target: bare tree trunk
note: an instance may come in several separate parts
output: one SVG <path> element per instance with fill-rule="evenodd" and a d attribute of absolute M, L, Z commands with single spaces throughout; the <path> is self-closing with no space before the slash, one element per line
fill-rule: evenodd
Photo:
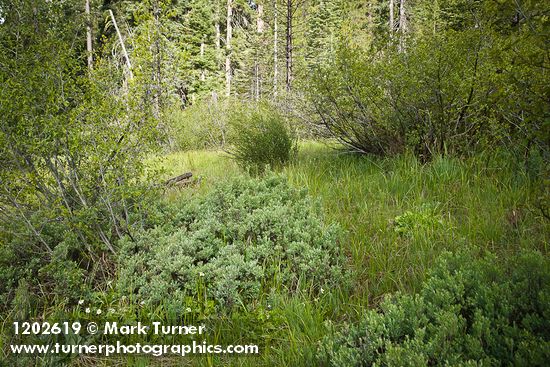
<path fill-rule="evenodd" d="M 261 47 L 262 45 L 262 41 L 261 36 L 263 32 L 264 27 L 263 14 L 263 4 L 258 4 L 257 9 L 257 22 L 258 46 Z M 260 69 L 258 59 L 258 53 L 256 53 L 255 66 L 254 64 L 255 82 L 255 100 L 258 101 L 260 97 Z"/>
<path fill-rule="evenodd" d="M 394 0 L 390 0 L 389 5 L 389 24 L 390 38 L 394 37 L 393 36 L 394 28 Z"/>
<path fill-rule="evenodd" d="M 220 38 L 221 40 L 220 26 L 218 21 L 216 21 L 215 24 L 215 42 L 217 54 L 219 54 L 220 48 L 220 43 L 221 45 Z"/>
<path fill-rule="evenodd" d="M 278 17 L 277 0 L 273 0 L 274 8 L 274 42 L 273 57 L 274 65 L 273 88 L 273 94 L 276 98 L 277 94 L 278 85 Z"/>
<path fill-rule="evenodd" d="M 405 10 L 405 0 L 400 0 L 399 19 L 400 43 L 399 41 L 399 52 L 403 52 L 405 47 L 405 34 L 407 30 L 407 22 Z"/>
<path fill-rule="evenodd" d="M 215 22 L 214 27 L 215 25 L 215 39 L 216 55 L 216 59 L 217 65 L 219 68 L 221 57 L 220 58 L 221 51 L 221 42 L 220 21 L 220 11 L 219 7 L 220 7 L 219 1 L 216 1 L 216 7 Z"/>
<path fill-rule="evenodd" d="M 289 91 L 291 90 L 292 76 L 292 47 L 293 36 L 292 32 L 293 30 L 292 26 L 293 14 L 292 10 L 293 10 L 293 0 L 287 0 L 287 13 L 286 36 L 286 90 Z"/>
<path fill-rule="evenodd" d="M 112 11 L 113 10 L 109 10 L 110 15 L 114 26 L 121 45 L 122 49 L 127 65 L 130 78 L 133 78 L 133 74 L 132 72 L 130 60 L 128 54 L 126 50 L 125 45 L 118 27 L 117 24 L 116 20 Z"/>
<path fill-rule="evenodd" d="M 204 36 L 202 42 L 201 40 L 200 51 L 200 57 L 202 61 L 204 57 L 205 46 L 204 39 Z M 202 81 L 205 81 L 205 71 L 203 67 L 201 70 L 200 76 L 200 80 Z"/>
<path fill-rule="evenodd" d="M 93 67 L 93 58 L 92 37 L 91 19 L 90 8 L 90 0 L 86 0 L 85 7 L 86 19 L 87 39 L 87 53 L 88 69 L 91 71 Z"/>
<path fill-rule="evenodd" d="M 226 87 L 226 96 L 230 96 L 231 92 L 231 51 L 232 29 L 232 0 L 227 0 L 227 16 L 226 39 L 226 56 L 225 65 Z"/>
<path fill-rule="evenodd" d="M 263 6 L 262 4 L 258 4 L 257 7 L 257 13 L 258 11 L 257 18 L 257 33 L 262 34 L 264 29 L 263 12 Z"/>

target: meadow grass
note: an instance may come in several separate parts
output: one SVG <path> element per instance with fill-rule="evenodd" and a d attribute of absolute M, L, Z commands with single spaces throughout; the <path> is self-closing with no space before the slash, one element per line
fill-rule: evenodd
<path fill-rule="evenodd" d="M 327 223 L 338 223 L 344 230 L 341 245 L 348 257 L 348 270 L 352 275 L 353 286 L 349 290 L 333 289 L 317 299 L 305 293 L 292 297 L 280 295 L 272 301 L 280 322 L 267 335 L 259 336 L 270 340 L 260 356 L 213 356 L 190 359 L 192 365 L 220 365 L 253 366 L 267 365 L 288 366 L 307 365 L 315 353 L 316 345 L 327 331 L 327 322 L 353 322 L 368 308 L 374 307 L 387 294 L 398 291 L 413 292 L 417 290 L 439 254 L 444 251 L 494 252 L 501 257 L 513 256 L 523 249 L 537 249 L 544 253 L 548 252 L 549 224 L 532 205 L 536 197 L 537 182 L 523 170 L 518 170 L 512 161 L 490 155 L 461 160 L 438 157 L 424 165 L 412 156 L 406 155 L 391 158 L 377 159 L 345 153 L 332 146 L 314 142 L 302 142 L 296 159 L 280 172 L 295 186 L 307 188 L 310 195 L 320 201 Z M 152 160 L 153 165 L 162 166 L 167 178 L 190 170 L 199 181 L 190 187 L 170 189 L 165 196 L 170 200 L 183 195 L 201 195 L 210 190 L 216 183 L 241 174 L 236 164 L 224 152 L 204 151 L 170 153 L 160 160 Z M 262 333 L 248 324 L 250 320 L 242 318 L 219 323 L 225 334 L 218 342 L 241 340 L 246 343 L 246 331 Z M 177 365 L 177 360 L 163 359 L 161 365 Z M 133 365 L 148 365 L 147 360 L 140 360 Z M 157 366 L 160 360 L 150 359 Z"/>
<path fill-rule="evenodd" d="M 378 298 L 386 293 L 398 290 L 412 291 L 417 287 L 436 256 L 443 250 L 456 250 L 464 246 L 511 254 L 522 248 L 536 248 L 546 253 L 548 238 L 548 224 L 531 205 L 536 195 L 535 183 L 526 173 L 517 170 L 510 161 L 482 156 L 465 160 L 437 157 L 431 162 L 423 165 L 415 158 L 407 155 L 393 158 L 373 159 L 342 152 L 331 146 L 315 142 L 301 143 L 297 160 L 281 171 L 294 186 L 307 188 L 310 195 L 321 202 L 327 221 L 337 223 L 346 230 L 342 242 L 361 287 L 356 288 L 357 295 L 365 296 L 358 304 L 375 304 Z M 201 179 L 201 184 L 191 189 L 191 194 L 208 191 L 216 182 L 241 174 L 236 164 L 224 152 L 202 151 L 170 153 L 162 163 L 169 177 L 189 170 Z M 405 235 L 396 232 L 394 222 L 396 217 L 408 211 L 418 212 L 424 204 L 434 206 L 441 223 L 433 228 L 415 228 Z M 168 195 L 188 195 L 190 190 L 176 189 Z"/>

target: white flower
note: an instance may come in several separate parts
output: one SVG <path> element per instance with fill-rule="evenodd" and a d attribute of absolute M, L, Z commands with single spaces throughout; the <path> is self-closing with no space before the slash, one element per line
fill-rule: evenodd
<path fill-rule="evenodd" d="M 321 287 L 320 289 L 320 293 L 323 294 L 324 293 L 324 289 Z"/>
<path fill-rule="evenodd" d="M 145 305 L 145 301 L 141 301 L 140 304 L 141 306 Z"/>
<path fill-rule="evenodd" d="M 84 300 L 82 299 L 78 301 L 78 303 L 79 305 L 83 305 L 84 304 Z"/>
<path fill-rule="evenodd" d="M 189 313 L 190 312 L 192 311 L 191 308 L 187 307 L 185 311 Z"/>
<path fill-rule="evenodd" d="M 99 315 L 102 313 L 101 309 L 97 309 L 96 314 Z"/>
<path fill-rule="evenodd" d="M 199 276 L 202 277 L 204 277 L 205 274 L 203 272 L 199 272 Z"/>
<path fill-rule="evenodd" d="M 85 309 L 86 314 L 87 313 L 90 313 L 90 308 L 89 307 Z"/>

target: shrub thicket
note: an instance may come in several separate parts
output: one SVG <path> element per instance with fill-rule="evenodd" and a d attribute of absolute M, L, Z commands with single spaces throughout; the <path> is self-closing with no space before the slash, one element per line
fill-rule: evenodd
<path fill-rule="evenodd" d="M 260 104 L 253 107 L 246 107 L 236 108 L 230 117 L 230 130 L 229 141 L 231 146 L 228 151 L 241 167 L 255 174 L 264 172 L 266 167 L 277 169 L 289 162 L 296 150 L 296 140 L 295 135 L 282 115 L 275 109 L 264 104 Z"/>
<path fill-rule="evenodd" d="M 474 260 L 471 256 L 444 254 L 417 295 L 397 295 L 384 301 L 378 311 L 368 311 L 359 323 L 324 339 L 321 349 L 320 365 L 341 366 L 369 366 L 373 365 L 396 366 L 413 366 L 504 365 L 541 366 L 546 364 L 550 357 L 550 261 L 538 252 L 528 252 L 504 265 L 499 265 L 495 256 Z"/>
<path fill-rule="evenodd" d="M 0 307 L 8 306 L 18 283 L 27 281 L 33 294 L 67 296 L 69 283 L 79 288 L 86 280 L 93 283 L 95 269 L 109 270 L 100 259 L 106 259 L 105 252 L 115 253 L 114 243 L 136 225 L 129 217 L 141 210 L 145 193 L 152 191 L 145 177 L 143 157 L 157 149 L 156 142 L 161 136 L 157 119 L 153 118 L 151 100 L 140 87 L 144 81 L 137 77 L 125 88 L 123 72 L 105 59 L 97 58 L 92 72 L 86 70 L 72 35 L 81 29 L 81 22 L 64 19 L 70 14 L 77 14 L 81 11 L 73 2 L 43 2 L 32 4 L 24 0 L 1 4 L 3 20 L 0 30 L 0 84 L 7 87 L 0 88 L 0 251 Z"/>
<path fill-rule="evenodd" d="M 511 27 L 509 22 L 519 11 L 514 7 L 502 9 L 503 13 L 496 15 L 493 3 L 487 2 L 464 12 L 465 21 L 457 25 L 450 25 L 436 32 L 418 32 L 405 39 L 400 35 L 406 47 L 372 45 L 360 47 L 344 41 L 333 61 L 322 66 L 311 80 L 311 87 L 308 91 L 316 112 L 317 123 L 326 127 L 331 134 L 352 149 L 362 153 L 385 155 L 411 150 L 424 159 L 429 159 L 435 154 L 468 154 L 482 149 L 504 146 L 522 156 L 534 151 L 548 155 L 549 150 L 548 99 L 548 59 L 542 56 L 548 52 L 548 44 L 545 40 L 548 28 L 548 20 L 535 2 L 523 5 L 521 22 Z"/>
<path fill-rule="evenodd" d="M 169 142 L 170 149 L 175 150 L 212 149 L 220 148 L 224 146 L 226 141 L 227 127 L 227 113 L 231 104 L 230 100 L 214 101 L 210 99 L 204 99 L 182 110 L 177 106 L 166 112 L 166 121 L 170 130 Z"/>
<path fill-rule="evenodd" d="M 133 236 L 135 241 L 128 238 L 120 242 L 119 289 L 123 294 L 135 296 L 145 302 L 152 304 L 165 303 L 184 304 L 190 300 L 205 296 L 223 308 L 229 309 L 236 305 L 253 303 L 259 301 L 261 294 L 269 293 L 272 288 L 284 287 L 290 291 L 306 286 L 314 292 L 319 292 L 321 287 L 341 283 L 343 276 L 342 270 L 343 256 L 337 242 L 337 228 L 324 225 L 318 210 L 304 192 L 290 188 L 283 178 L 269 177 L 259 181 L 241 178 L 219 186 L 215 191 L 204 197 L 176 204 L 163 219 L 162 224 Z"/>

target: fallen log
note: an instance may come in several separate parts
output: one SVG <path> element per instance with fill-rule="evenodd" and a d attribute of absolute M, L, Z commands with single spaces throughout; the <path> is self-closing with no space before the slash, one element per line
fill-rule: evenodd
<path fill-rule="evenodd" d="M 192 176 L 193 176 L 191 172 L 187 172 L 185 173 L 180 175 L 169 179 L 165 182 L 165 186 L 166 185 L 183 184 L 189 182 Z"/>

